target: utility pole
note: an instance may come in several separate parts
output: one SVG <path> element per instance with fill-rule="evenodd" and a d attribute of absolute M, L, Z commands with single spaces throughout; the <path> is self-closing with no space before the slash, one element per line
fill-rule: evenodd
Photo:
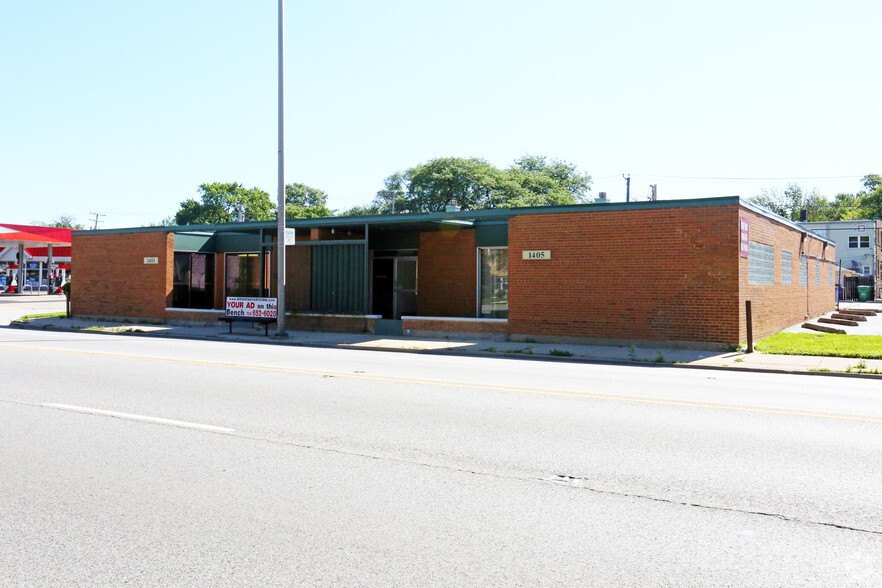
<path fill-rule="evenodd" d="M 630 200 L 630 181 L 631 179 L 630 174 L 623 174 L 623 177 L 626 181 L 626 202 L 627 204 Z"/>
<path fill-rule="evenodd" d="M 285 330 L 286 260 L 286 213 L 284 169 L 284 0 L 278 0 L 278 176 L 277 231 L 277 328 L 276 337 L 287 337 Z"/>
<path fill-rule="evenodd" d="M 94 221 L 93 230 L 97 230 L 99 222 L 103 222 L 104 221 L 99 221 L 99 217 L 107 216 L 104 214 L 92 212 L 88 214 L 95 216 Z"/>

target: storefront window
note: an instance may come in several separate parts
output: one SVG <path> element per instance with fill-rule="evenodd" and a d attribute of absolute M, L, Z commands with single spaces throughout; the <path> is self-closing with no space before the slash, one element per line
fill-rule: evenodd
<path fill-rule="evenodd" d="M 261 268 L 260 257 L 258 253 L 238 253 L 234 254 L 226 254 L 225 265 L 225 297 L 256 297 L 261 296 Z M 267 255 L 266 271 L 269 272 L 269 260 Z M 263 283 L 269 284 L 269 280 L 267 275 Z"/>
<path fill-rule="evenodd" d="M 214 305 L 214 254 L 176 252 L 174 256 L 173 297 L 173 307 L 180 308 L 212 309 Z"/>
<path fill-rule="evenodd" d="M 508 314 L 508 253 L 507 248 L 481 248 L 479 252 L 479 318 L 507 318 Z"/>

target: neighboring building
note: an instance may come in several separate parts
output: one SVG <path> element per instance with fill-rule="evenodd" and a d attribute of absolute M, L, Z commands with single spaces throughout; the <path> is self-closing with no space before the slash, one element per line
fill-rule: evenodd
<path fill-rule="evenodd" d="M 70 274 L 71 236 L 73 229 L 28 225 L 0 224 L 0 292 L 7 290 L 13 284 L 22 284 L 21 291 L 25 292 L 50 291 L 55 289 L 55 285 L 62 283 Z M 49 280 L 50 276 L 56 283 L 50 287 Z"/>
<path fill-rule="evenodd" d="M 745 301 L 752 301 L 753 335 L 758 338 L 834 309 L 833 266 L 835 255 L 833 243 L 736 197 L 723 198 L 371 216 L 289 220 L 286 225 L 296 231 L 296 244 L 286 247 L 286 309 L 293 311 L 285 323 L 290 329 L 339 330 L 420 335 L 442 333 L 522 340 L 627 344 L 662 341 L 669 344 L 733 346 L 746 340 Z M 78 269 L 71 302 L 74 315 L 212 322 L 224 314 L 225 296 L 276 296 L 276 223 L 272 221 L 177 227 L 151 227 L 77 232 L 73 238 L 73 263 Z"/>
<path fill-rule="evenodd" d="M 882 284 L 876 277 L 882 275 L 882 220 L 878 219 L 869 220 L 865 219 L 855 220 L 803 222 L 797 224 L 820 235 L 836 244 L 837 257 L 836 262 L 838 269 L 841 261 L 841 267 L 866 276 L 874 276 L 875 280 L 876 297 L 880 298 L 880 288 Z"/>

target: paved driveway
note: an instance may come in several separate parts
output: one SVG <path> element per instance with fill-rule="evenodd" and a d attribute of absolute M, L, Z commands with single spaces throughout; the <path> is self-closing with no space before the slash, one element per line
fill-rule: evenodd
<path fill-rule="evenodd" d="M 0 298 L 0 326 L 6 326 L 12 321 L 24 315 L 65 312 L 65 297 L 61 295 L 35 294 L 2 294 Z"/>

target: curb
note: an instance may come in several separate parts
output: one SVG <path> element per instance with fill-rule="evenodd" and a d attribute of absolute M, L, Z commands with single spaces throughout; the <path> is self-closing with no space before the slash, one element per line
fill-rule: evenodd
<path fill-rule="evenodd" d="M 54 325 L 48 325 L 41 327 L 32 327 L 29 322 L 17 321 L 9 322 L 9 327 L 36 331 L 71 332 L 104 335 L 149 337 L 182 340 L 197 340 L 223 342 L 252 343 L 263 345 L 285 345 L 294 347 L 328 349 L 342 349 L 360 351 L 375 351 L 429 355 L 447 355 L 451 356 L 562 362 L 580 364 L 626 366 L 661 368 L 681 368 L 699 370 L 797 375 L 846 377 L 868 379 L 882 379 L 882 374 L 828 371 L 789 370 L 778 368 L 748 367 L 735 367 L 711 365 L 696 365 L 688 363 L 665 363 L 593 358 L 585 356 L 572 357 L 477 351 L 466 352 L 455 349 L 419 349 L 356 345 L 347 343 L 332 343 L 285 341 L 266 338 L 251 340 L 233 339 L 225 337 L 225 333 L 215 336 L 193 335 L 183 335 L 171 333 L 158 333 L 128 330 L 120 331 L 95 330 L 75 327 L 58 327 Z M 233 335 L 240 338 L 244 335 Z"/>

